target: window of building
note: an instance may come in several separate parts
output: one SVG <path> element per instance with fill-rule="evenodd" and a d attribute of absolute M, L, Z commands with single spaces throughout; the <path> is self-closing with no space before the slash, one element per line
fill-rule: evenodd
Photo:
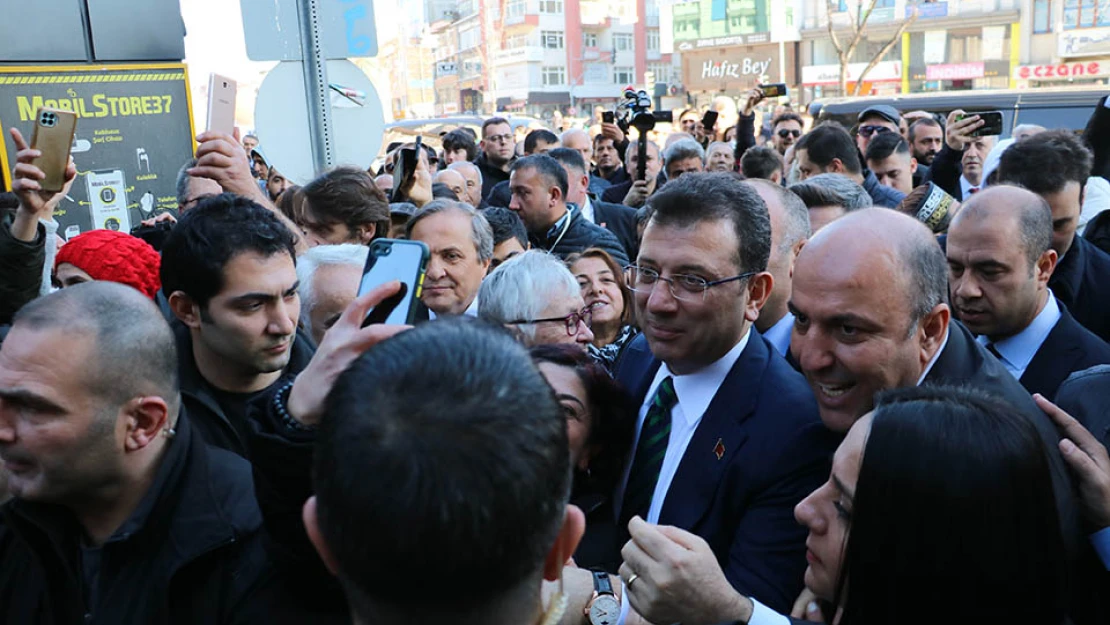
<path fill-rule="evenodd" d="M 711 20 L 716 21 L 720 21 L 726 19 L 726 10 L 727 4 L 726 0 L 712 0 L 711 9 Z"/>
<path fill-rule="evenodd" d="M 564 49 L 564 34 L 559 31 L 541 31 L 541 46 L 548 49 Z"/>
<path fill-rule="evenodd" d="M 672 65 L 668 63 L 649 63 L 647 69 L 654 74 L 656 83 L 670 83 L 672 80 Z"/>
<path fill-rule="evenodd" d="M 481 35 L 480 31 L 480 27 L 475 27 L 459 32 L 459 50 L 467 50 L 477 47 L 480 43 L 480 39 Z"/>
<path fill-rule="evenodd" d="M 1052 32 L 1051 19 L 1051 0 L 1034 0 L 1033 5 L 1033 31 L 1035 34 L 1048 33 Z"/>
<path fill-rule="evenodd" d="M 565 85 L 566 81 L 565 71 L 565 67 L 542 67 L 542 84 L 545 86 L 560 86 Z"/>
<path fill-rule="evenodd" d="M 583 45 L 586 47 L 596 48 L 599 44 L 598 39 L 598 35 L 595 33 L 583 33 Z"/>
<path fill-rule="evenodd" d="M 646 47 L 648 51 L 657 52 L 660 48 L 660 34 L 658 30 L 653 29 L 646 32 Z"/>
<path fill-rule="evenodd" d="M 633 51 L 633 35 L 626 33 L 614 33 L 612 36 L 613 44 L 613 48 L 617 51 Z"/>
<path fill-rule="evenodd" d="M 503 41 L 503 49 L 515 49 L 524 47 L 528 45 L 528 35 L 512 35 L 514 36 L 505 37 Z"/>
<path fill-rule="evenodd" d="M 1064 0 L 1064 11 L 1063 24 L 1065 29 L 1100 27 L 1110 26 L 1110 5 L 1104 0 Z"/>
<path fill-rule="evenodd" d="M 633 84 L 635 82 L 634 77 L 634 72 L 632 67 L 614 67 L 614 82 L 621 86 Z"/>
<path fill-rule="evenodd" d="M 508 0 L 505 6 L 505 19 L 509 20 L 512 18 L 523 18 L 526 12 L 526 0 Z"/>
<path fill-rule="evenodd" d="M 554 14 L 562 14 L 564 10 L 564 5 L 562 0 L 540 0 L 539 5 L 539 9 L 541 13 Z"/>

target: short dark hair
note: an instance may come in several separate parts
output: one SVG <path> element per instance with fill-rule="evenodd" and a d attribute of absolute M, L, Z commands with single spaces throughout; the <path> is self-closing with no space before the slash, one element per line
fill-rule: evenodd
<path fill-rule="evenodd" d="M 662 226 L 689 227 L 707 221 L 726 220 L 732 223 L 738 243 L 734 258 L 740 273 L 766 271 L 771 249 L 771 224 L 766 204 L 753 187 L 742 182 L 735 174 L 725 172 L 687 174 L 669 182 L 647 200 L 653 211 L 650 223 Z"/>
<path fill-rule="evenodd" d="M 805 124 L 803 118 L 795 112 L 787 111 L 773 119 L 771 127 L 773 132 L 779 123 L 787 121 L 793 121 L 799 124 L 800 127 L 804 128 Z"/>
<path fill-rule="evenodd" d="M 401 619 L 408 623 L 431 624 L 477 614 L 527 583 L 539 587 L 543 564 L 563 522 L 571 477 L 565 417 L 551 390 L 523 347 L 502 329 L 474 319 L 459 318 L 422 325 L 384 341 L 358 358 L 339 378 L 329 394 L 316 445 L 313 471 L 320 531 L 338 563 L 338 574 L 359 621 L 401 622 L 397 615 L 419 601 L 422 617 Z M 412 583 L 426 574 L 429 561 L 449 583 L 429 594 L 425 585 Z M 427 393 L 430 380 L 436 392 Z"/>
<path fill-rule="evenodd" d="M 911 143 L 916 139 L 916 129 L 919 127 L 934 127 L 943 128 L 937 120 L 931 117 L 924 117 L 917 120 L 910 125 L 908 129 L 908 136 Z M 890 133 L 882 133 L 886 135 Z"/>
<path fill-rule="evenodd" d="M 484 140 L 486 133 L 487 128 L 494 125 L 498 125 L 503 124 L 511 126 L 510 122 L 506 119 L 501 117 L 493 117 L 485 120 L 482 125 L 482 139 Z"/>
<path fill-rule="evenodd" d="M 998 183 L 1012 183 L 1026 188 L 1040 195 L 1058 193 L 1069 183 L 1074 182 L 1083 188 L 1091 174 L 1093 159 L 1092 153 L 1080 139 L 1068 130 L 1054 130 L 1040 133 L 1023 141 L 1014 143 L 1003 151 L 998 168 Z"/>
<path fill-rule="evenodd" d="M 224 288 L 224 269 L 228 262 L 239 254 L 253 252 L 267 258 L 280 254 L 287 254 L 295 261 L 295 236 L 274 213 L 248 198 L 226 193 L 202 200 L 192 209 L 183 213 L 163 244 L 160 274 L 163 292 L 168 296 L 179 291 L 185 294 L 204 311 L 211 299 Z"/>
<path fill-rule="evenodd" d="M 554 144 L 559 143 L 558 136 L 546 129 L 536 129 L 531 131 L 526 135 L 523 148 L 525 154 L 532 154 L 537 147 L 537 144 L 541 141 L 546 144 Z"/>
<path fill-rule="evenodd" d="M 554 159 L 563 165 L 568 166 L 575 170 L 584 174 L 588 172 L 587 165 L 582 155 L 579 151 L 568 148 L 558 148 L 550 151 L 547 155 Z"/>
<path fill-rule="evenodd" d="M 343 224 L 352 235 L 362 226 L 375 225 L 375 239 L 387 236 L 390 228 L 389 200 L 383 191 L 377 187 L 372 176 L 367 172 L 356 167 L 342 166 L 328 171 L 301 188 L 301 194 L 313 216 L 323 225 Z"/>
<path fill-rule="evenodd" d="M 898 593 L 908 584 L 934 589 L 964 622 L 1063 623 L 1067 612 L 1068 558 L 1053 487 L 1049 450 L 1032 422 L 1004 400 L 973 389 L 924 386 L 879 393 L 853 499 L 851 521 L 834 605 L 843 606 L 843 623 L 935 624 L 935 616 L 921 611 L 909 615 Z"/>
<path fill-rule="evenodd" d="M 894 154 L 902 154 L 909 155 L 910 151 L 909 145 L 906 141 L 900 134 L 892 132 L 881 133 L 870 141 L 865 157 L 867 161 L 882 161 Z"/>
<path fill-rule="evenodd" d="M 506 208 L 492 206 L 480 212 L 485 216 L 493 231 L 494 246 L 498 245 L 511 238 L 516 238 L 522 247 L 527 248 L 528 244 L 528 234 L 525 226 L 517 214 L 513 211 Z"/>
<path fill-rule="evenodd" d="M 442 145 L 445 152 L 453 152 L 462 149 L 466 151 L 466 161 L 474 161 L 478 154 L 478 149 L 477 144 L 470 132 L 465 131 L 462 129 L 456 129 L 445 134 L 442 138 Z"/>
<path fill-rule="evenodd" d="M 444 199 L 456 201 L 460 199 L 456 193 L 445 183 L 432 183 L 432 191 L 433 199 Z"/>
<path fill-rule="evenodd" d="M 850 134 L 843 127 L 838 124 L 826 122 L 819 125 L 801 138 L 795 146 L 795 150 L 806 150 L 808 160 L 823 169 L 828 167 L 834 159 L 839 159 L 848 173 L 856 174 L 862 172 L 858 149 Z"/>
<path fill-rule="evenodd" d="M 773 148 L 762 146 L 760 147 L 752 147 L 745 151 L 741 159 L 741 170 L 746 178 L 769 179 L 775 171 L 784 172 L 784 162 L 782 156 Z"/>
<path fill-rule="evenodd" d="M 847 177 L 840 174 L 828 173 L 815 175 L 789 186 L 789 190 L 797 195 L 808 208 L 831 206 L 841 206 L 848 212 L 869 207 L 874 203 L 866 190 Z"/>
<path fill-rule="evenodd" d="M 547 185 L 559 188 L 565 201 L 568 188 L 568 178 L 561 164 L 549 155 L 537 154 L 519 158 L 511 166 L 510 173 L 524 169 L 532 169 L 538 172 L 545 180 Z"/>

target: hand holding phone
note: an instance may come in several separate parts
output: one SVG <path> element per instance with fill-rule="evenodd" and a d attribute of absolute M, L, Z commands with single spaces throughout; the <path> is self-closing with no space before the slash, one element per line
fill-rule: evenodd
<path fill-rule="evenodd" d="M 783 83 L 774 83 L 772 84 L 760 85 L 759 89 L 761 90 L 765 98 L 782 97 L 788 94 L 787 84 Z"/>
<path fill-rule="evenodd" d="M 230 135 L 234 135 L 237 84 L 233 79 L 213 73 L 210 77 L 208 91 L 207 130 Z"/>
<path fill-rule="evenodd" d="M 413 147 L 402 147 L 398 151 L 393 173 L 394 185 L 390 200 L 394 202 L 407 201 L 407 197 L 415 181 L 415 175 L 419 154 L 422 149 L 422 137 L 417 134 Z"/>
<path fill-rule="evenodd" d="M 377 305 L 366 318 L 363 325 L 376 324 L 412 324 L 415 318 L 416 303 L 421 296 L 426 267 L 430 257 L 429 248 L 423 243 L 418 241 L 385 239 L 378 239 L 371 242 L 368 256 L 359 290 L 360 297 L 377 287 L 393 281 L 401 281 L 402 289 Z"/>
<path fill-rule="evenodd" d="M 615 123 L 615 116 L 614 112 L 610 111 L 604 111 L 602 114 L 602 122 L 605 123 L 611 123 L 609 124 Z"/>
<path fill-rule="evenodd" d="M 701 122 L 704 133 L 708 134 L 712 133 L 719 116 L 718 112 L 714 110 L 708 110 L 703 116 Z"/>
<path fill-rule="evenodd" d="M 41 155 L 32 160 L 31 164 L 40 169 L 45 176 L 40 182 L 41 190 L 56 193 L 62 190 L 67 180 L 66 172 L 75 133 L 77 118 L 73 112 L 49 108 L 39 108 L 36 113 L 31 148 L 40 151 Z"/>

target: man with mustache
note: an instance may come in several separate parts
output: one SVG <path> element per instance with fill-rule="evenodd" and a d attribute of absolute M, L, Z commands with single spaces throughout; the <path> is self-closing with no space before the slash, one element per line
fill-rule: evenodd
<path fill-rule="evenodd" d="M 297 330 L 300 310 L 293 235 L 271 212 L 250 200 L 227 193 L 207 199 L 183 215 L 162 248 L 161 281 L 175 320 L 171 325 L 176 336 L 182 400 L 198 433 L 209 443 L 247 457 L 247 405 L 256 397 L 280 387 L 305 367 L 315 350 L 311 338 Z"/>
<path fill-rule="evenodd" d="M 406 238 L 426 243 L 431 255 L 426 271 L 421 300 L 430 312 L 429 318 L 444 315 L 477 315 L 478 306 L 477 293 L 490 265 L 494 250 L 493 233 L 484 216 L 469 205 L 451 200 L 435 200 L 418 211 L 406 224 Z"/>

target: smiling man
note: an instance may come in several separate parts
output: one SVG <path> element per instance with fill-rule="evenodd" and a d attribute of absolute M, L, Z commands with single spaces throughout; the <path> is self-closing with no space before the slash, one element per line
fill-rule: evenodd
<path fill-rule="evenodd" d="M 225 193 L 203 201 L 183 216 L 163 246 L 161 276 L 163 288 L 176 321 L 172 325 L 176 336 L 183 402 L 197 431 L 209 443 L 247 456 L 246 437 L 249 430 L 245 408 L 253 398 L 279 387 L 306 367 L 314 351 L 312 339 L 296 330 L 300 309 L 293 234 L 268 210 L 247 199 Z"/>
<path fill-rule="evenodd" d="M 421 300 L 430 311 L 432 319 L 438 315 L 477 315 L 478 306 L 477 294 L 490 265 L 494 250 L 493 235 L 490 225 L 482 215 L 467 204 L 448 200 L 435 200 L 418 211 L 405 226 L 407 239 L 424 242 L 428 247 L 431 255 L 426 271 Z"/>

